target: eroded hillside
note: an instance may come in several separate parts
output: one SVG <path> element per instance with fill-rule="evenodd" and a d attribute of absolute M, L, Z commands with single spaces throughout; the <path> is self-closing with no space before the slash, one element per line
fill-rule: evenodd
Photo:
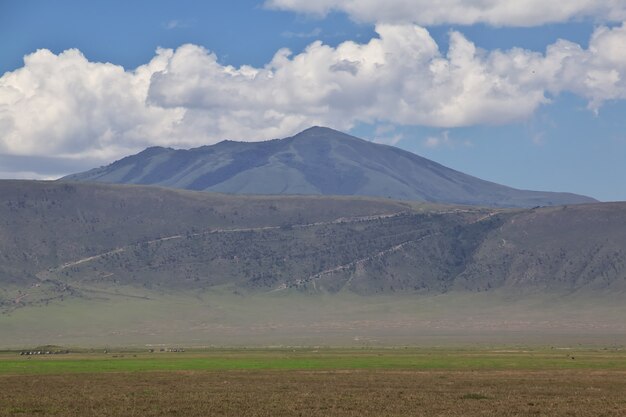
<path fill-rule="evenodd" d="M 626 287 L 626 205 L 616 203 L 522 210 L 505 210 L 412 204 L 379 199 L 297 196 L 233 196 L 145 187 L 15 181 L 2 181 L 0 197 L 0 276 L 3 310 L 70 297 L 88 297 L 126 287 L 166 293 L 224 288 L 236 293 L 295 291 L 306 293 L 328 293 L 347 292 L 363 295 L 404 293 L 440 294 L 452 291 L 474 292 L 508 288 L 518 291 L 623 291 Z"/>

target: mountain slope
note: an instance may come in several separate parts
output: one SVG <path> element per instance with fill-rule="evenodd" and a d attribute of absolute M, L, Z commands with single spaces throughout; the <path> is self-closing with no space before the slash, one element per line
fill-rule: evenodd
<path fill-rule="evenodd" d="M 626 243 L 626 203 L 606 203 L 532 209 L 491 209 L 404 202 L 372 198 L 312 196 L 239 196 L 141 186 L 0 180 L 0 346 L 24 347 L 54 343 L 91 346 L 163 344 L 220 345 L 334 345 L 477 343 L 507 344 L 613 344 L 625 341 Z"/>
<path fill-rule="evenodd" d="M 63 297 L 84 297 L 96 289 L 112 291 L 125 287 L 143 291 L 185 292 L 224 287 L 243 292 L 291 291 L 308 293 L 405 294 L 441 294 L 453 291 L 470 292 L 499 290 L 572 292 L 581 291 L 623 291 L 626 287 L 626 203 L 605 203 L 540 209 L 510 210 L 428 205 L 367 198 L 300 196 L 235 196 L 152 187 L 28 181 L 0 181 L 0 303 L 7 308 Z"/>
<path fill-rule="evenodd" d="M 294 224 L 305 224 L 331 221 L 344 217 L 359 217 L 402 212 L 412 209 L 410 205 L 393 201 L 361 198 L 322 198 L 314 196 L 254 197 L 192 192 L 156 187 L 7 180 L 1 180 L 0 188 L 0 283 L 30 284 L 38 281 L 35 274 L 49 268 L 100 254 L 121 247 L 153 241 L 164 237 L 210 230 L 278 227 Z"/>
<path fill-rule="evenodd" d="M 238 142 L 226 141 L 213 145 L 188 150 L 154 147 L 101 168 L 65 177 L 63 180 L 130 184 L 157 185 L 185 189 L 240 194 L 273 194 L 356 195 L 431 202 L 499 207 L 527 207 L 587 203 L 596 201 L 590 198 L 573 194 L 519 190 L 475 178 L 398 148 L 371 143 L 328 128 L 313 127 L 287 139 L 259 142 Z"/>

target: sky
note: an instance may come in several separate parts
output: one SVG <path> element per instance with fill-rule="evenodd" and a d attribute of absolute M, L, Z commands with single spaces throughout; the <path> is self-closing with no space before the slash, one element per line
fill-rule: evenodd
<path fill-rule="evenodd" d="M 570 0 L 556 3 L 543 0 L 343 0 L 158 1 L 0 0 L 0 178 L 51 179 L 103 165 L 153 145 L 186 148 L 216 143 L 224 139 L 254 141 L 287 137 L 316 124 L 331 127 L 373 141 L 397 146 L 474 176 L 518 188 L 574 192 L 607 201 L 626 199 L 626 0 Z"/>

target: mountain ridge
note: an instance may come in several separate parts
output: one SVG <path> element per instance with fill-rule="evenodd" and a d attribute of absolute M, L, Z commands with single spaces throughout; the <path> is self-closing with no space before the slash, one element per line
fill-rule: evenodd
<path fill-rule="evenodd" d="M 187 343 L 209 345 L 346 345 L 374 339 L 402 345 L 423 342 L 422 335 L 437 345 L 454 334 L 455 340 L 477 341 L 489 333 L 501 342 L 528 343 L 527 335 L 540 344 L 570 341 L 625 340 L 623 296 L 626 292 L 626 203 L 602 203 L 528 209 L 502 209 L 443 205 L 354 196 L 256 196 L 220 194 L 151 186 L 13 180 L 0 182 L 0 343 L 4 346 L 74 343 L 78 344 Z"/>
<path fill-rule="evenodd" d="M 360 294 L 423 292 L 436 295 L 450 291 L 487 291 L 500 288 L 570 291 L 586 289 L 626 289 L 626 266 L 624 250 L 626 235 L 621 227 L 626 221 L 626 203 L 602 203 L 534 209 L 496 209 L 425 204 L 361 197 L 293 196 L 245 196 L 208 193 L 144 186 L 22 181 L 0 181 L 0 284 L 0 288 L 28 288 L 39 283 L 56 290 L 85 287 L 94 284 L 109 286 L 126 285 L 142 288 L 161 288 L 165 290 L 204 289 L 222 285 L 253 291 L 294 290 L 308 292 L 354 292 Z"/>
<path fill-rule="evenodd" d="M 520 190 L 483 180 L 454 170 L 410 152 L 392 146 L 373 143 L 329 128 L 315 126 L 291 137 L 258 142 L 240 142 L 228 140 L 209 146 L 203 146 L 186 150 L 161 147 L 151 147 L 106 166 L 64 177 L 61 181 L 82 181 L 164 186 L 199 191 L 210 191 L 237 194 L 291 194 L 358 195 L 449 204 L 461 204 L 498 207 L 531 207 L 596 202 L 591 198 L 574 194 Z"/>

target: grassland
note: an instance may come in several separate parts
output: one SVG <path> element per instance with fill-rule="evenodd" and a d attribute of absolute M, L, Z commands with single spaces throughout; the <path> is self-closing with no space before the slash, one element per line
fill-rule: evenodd
<path fill-rule="evenodd" d="M 504 349 L 487 350 L 481 349 L 417 349 L 413 348 L 365 349 L 218 349 L 202 350 L 180 353 L 150 353 L 132 350 L 106 353 L 92 352 L 72 353 L 68 355 L 21 356 L 12 351 L 0 355 L 0 375 L 123 372 L 168 371 L 239 371 L 262 370 L 274 371 L 333 370 L 527 370 L 626 370 L 626 350 L 598 349 L 583 350 L 561 349 L 532 350 Z"/>
<path fill-rule="evenodd" d="M 94 299 L 67 300 L 46 306 L 18 309 L 10 314 L 0 314 L 0 349 L 51 344 L 88 347 L 125 346 L 140 348 L 148 344 L 176 344 L 189 347 L 218 346 L 336 346 L 359 347 L 412 346 L 474 346 L 487 347 L 496 345 L 567 346 L 626 346 L 626 306 L 621 295 L 597 297 L 563 297 L 546 294 L 513 298 L 506 294 L 488 293 L 452 293 L 435 297 L 387 296 L 361 296 L 346 294 L 308 296 L 303 294 L 278 292 L 249 296 L 237 295 L 227 291 L 167 295 L 121 287 L 117 295 L 111 287 L 108 293 L 93 293 Z M 122 294 L 147 297 L 139 298 Z"/>
<path fill-rule="evenodd" d="M 86 352 L 64 355 L 26 358 L 13 352 L 0 353 L 0 416 L 334 416 L 624 416 L 626 411 L 626 351 L 606 349 L 581 350 L 557 349 L 533 350 L 507 349 L 375 349 L 238 349 L 197 351 L 181 353 L 151 353 L 132 351 L 103 353 Z"/>

